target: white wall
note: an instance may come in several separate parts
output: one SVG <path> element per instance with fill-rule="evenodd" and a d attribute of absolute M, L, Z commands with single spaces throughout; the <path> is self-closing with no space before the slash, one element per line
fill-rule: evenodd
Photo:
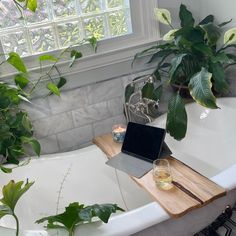
<path fill-rule="evenodd" d="M 200 17 L 202 18 L 210 14 L 213 14 L 216 18 L 219 23 L 226 21 L 232 18 L 234 20 L 227 26 L 228 28 L 235 27 L 236 27 L 236 1 L 234 0 L 199 0 L 200 6 Z"/>

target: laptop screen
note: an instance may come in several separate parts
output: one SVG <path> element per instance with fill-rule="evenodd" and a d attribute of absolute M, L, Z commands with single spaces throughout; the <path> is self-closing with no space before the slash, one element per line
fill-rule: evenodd
<path fill-rule="evenodd" d="M 134 156 L 144 159 L 151 162 L 157 159 L 159 156 L 165 136 L 165 130 L 160 128 L 129 122 L 128 125 L 125 137 L 122 148 L 122 152 Z"/>

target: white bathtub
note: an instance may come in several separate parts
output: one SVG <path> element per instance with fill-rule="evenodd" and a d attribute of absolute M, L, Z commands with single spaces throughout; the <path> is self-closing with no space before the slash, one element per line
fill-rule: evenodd
<path fill-rule="evenodd" d="M 71 202 L 77 201 L 84 204 L 105 203 L 116 203 L 128 211 L 116 215 L 111 218 L 108 224 L 102 224 L 98 222 L 88 225 L 79 226 L 76 231 L 77 236 L 124 236 L 128 235 L 153 236 L 192 235 L 212 221 L 224 208 L 228 204 L 236 202 L 236 142 L 236 98 L 217 99 L 221 110 L 209 110 L 199 106 L 194 103 L 187 106 L 189 121 L 187 136 L 183 141 L 179 142 L 174 140 L 167 135 L 166 140 L 173 152 L 173 155 L 191 166 L 228 190 L 228 195 L 200 209 L 193 211 L 178 219 L 170 219 L 169 215 L 143 190 L 139 187 L 125 174 L 105 165 L 106 157 L 97 147 L 93 145 L 87 148 L 71 152 L 43 156 L 36 160 L 32 160 L 29 165 L 17 169 L 11 174 L 0 174 L 0 187 L 12 180 L 28 180 L 36 182 L 22 198 L 17 206 L 16 211 L 20 219 L 22 236 L 47 236 L 56 235 L 63 236 L 68 234 L 64 231 L 46 231 L 42 225 L 33 224 L 37 219 L 63 211 L 63 208 Z M 15 235 L 13 229 L 16 224 L 8 217 L 0 219 L 0 235 L 9 236 Z M 165 123 L 165 115 L 155 121 L 152 125 L 163 127 Z M 58 194 L 61 188 L 60 199 Z"/>

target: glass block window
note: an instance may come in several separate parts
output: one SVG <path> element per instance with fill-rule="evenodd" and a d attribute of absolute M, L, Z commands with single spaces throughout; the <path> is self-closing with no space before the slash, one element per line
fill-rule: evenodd
<path fill-rule="evenodd" d="M 83 39 L 94 36 L 99 40 L 112 38 L 125 35 L 132 33 L 132 30 L 130 14 L 130 5 L 129 0 L 38 0 L 38 7 L 36 13 L 25 11 L 23 20 L 20 16 L 12 0 L 0 0 L 0 39 L 4 53 L 8 53 L 12 51 L 19 53 L 22 56 L 27 56 L 50 51 L 74 45 Z"/>

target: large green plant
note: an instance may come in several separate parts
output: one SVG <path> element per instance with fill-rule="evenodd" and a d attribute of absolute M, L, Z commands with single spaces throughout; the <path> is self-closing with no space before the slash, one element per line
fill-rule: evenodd
<path fill-rule="evenodd" d="M 230 21 L 219 24 L 215 24 L 215 19 L 213 15 L 209 15 L 197 23 L 192 14 L 185 5 L 181 4 L 179 12 L 180 24 L 180 28 L 176 29 L 172 26 L 171 15 L 169 11 L 165 9 L 155 9 L 156 16 L 160 22 L 170 26 L 170 31 L 163 37 L 163 41 L 137 54 L 134 59 L 134 63 L 140 57 L 151 53 L 151 57 L 148 63 L 156 63 L 156 67 L 152 75 L 160 85 L 156 87 L 149 85 L 149 90 L 148 97 L 155 100 L 160 98 L 162 93 L 155 93 L 162 90 L 163 77 L 168 78 L 168 84 L 177 86 L 178 90 L 169 101 L 166 128 L 168 133 L 179 141 L 185 137 L 187 128 L 187 114 L 185 108 L 185 99 L 181 97 L 180 91 L 183 88 L 187 89 L 194 100 L 201 105 L 208 108 L 217 109 L 216 99 L 214 93 L 215 90 L 218 94 L 223 94 L 228 92 L 229 86 L 226 79 L 225 70 L 236 63 L 236 53 L 228 50 L 236 47 L 236 29 L 232 29 L 227 31 L 224 36 L 224 43 L 220 42 L 223 30 L 222 27 L 229 23 Z"/>
<path fill-rule="evenodd" d="M 28 146 L 30 145 L 34 151 L 39 157 L 40 153 L 40 144 L 33 136 L 33 129 L 32 124 L 28 116 L 27 112 L 20 107 L 20 103 L 24 101 L 28 102 L 36 88 L 42 81 L 46 81 L 46 87 L 48 90 L 48 95 L 54 94 L 60 97 L 60 89 L 66 84 L 67 80 L 62 76 L 58 67 L 58 63 L 66 56 L 70 58 L 69 63 L 69 67 L 72 67 L 76 60 L 80 59 L 83 55 L 73 47 L 68 47 L 61 52 L 58 56 L 54 56 L 47 54 L 42 55 L 38 57 L 40 67 L 40 71 L 43 71 L 43 63 L 51 63 L 50 68 L 46 71 L 42 72 L 36 80 L 32 81 L 31 76 L 21 57 L 17 53 L 12 52 L 5 56 L 8 58 L 0 64 L 8 64 L 16 69 L 17 72 L 12 83 L 7 83 L 0 79 L 0 156 L 4 156 L 4 163 L 19 164 L 19 158 L 27 155 Z M 97 42 L 96 38 L 92 37 L 81 42 L 78 44 L 83 44 L 88 42 L 96 52 Z M 0 166 L 1 170 L 5 172 L 11 172 L 11 169 Z"/>

